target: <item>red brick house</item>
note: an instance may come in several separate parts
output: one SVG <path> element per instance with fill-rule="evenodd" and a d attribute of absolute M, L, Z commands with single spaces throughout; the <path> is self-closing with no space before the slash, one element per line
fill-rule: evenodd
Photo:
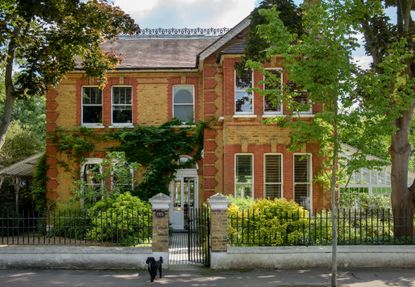
<path fill-rule="evenodd" d="M 171 209 L 171 220 L 174 227 L 180 228 L 183 224 L 183 207 L 187 204 L 198 205 L 214 194 L 219 193 L 256 198 L 281 197 L 295 200 L 309 209 L 318 209 L 328 205 L 328 197 L 312 179 L 319 170 L 318 147 L 311 144 L 295 153 L 286 150 L 290 140 L 290 131 L 273 125 L 265 125 L 262 120 L 271 117 L 288 115 L 289 111 L 284 104 L 270 105 L 266 99 L 257 93 L 246 91 L 251 87 L 258 86 L 263 77 L 258 71 L 242 73 L 235 71 L 235 64 L 239 62 L 243 53 L 250 20 L 248 17 L 230 30 L 220 29 L 144 30 L 141 36 L 121 37 L 117 40 L 106 44 L 105 48 L 114 50 L 122 55 L 122 61 L 115 70 L 108 72 L 108 83 L 103 90 L 99 90 L 94 79 L 86 78 L 81 70 L 70 73 L 56 89 L 51 89 L 47 95 L 47 130 L 52 133 L 57 127 L 74 128 L 83 126 L 102 132 L 112 128 L 127 128 L 137 125 L 159 125 L 175 117 L 186 123 L 214 118 L 213 127 L 205 130 L 203 159 L 192 169 L 178 170 L 176 180 L 170 184 L 172 202 Z M 62 158 L 52 141 L 48 141 L 47 150 L 48 175 L 47 196 L 48 200 L 64 200 L 71 196 L 70 186 L 73 179 L 58 163 Z M 80 177 L 84 176 L 88 168 L 100 162 L 105 155 L 104 146 L 98 146 L 80 169 Z M 287 75 L 284 71 L 280 59 L 274 59 L 268 66 L 281 76 L 281 81 L 287 81 Z M 312 120 L 314 114 L 323 108 L 318 104 L 311 104 L 310 110 L 300 113 L 300 120 Z"/>

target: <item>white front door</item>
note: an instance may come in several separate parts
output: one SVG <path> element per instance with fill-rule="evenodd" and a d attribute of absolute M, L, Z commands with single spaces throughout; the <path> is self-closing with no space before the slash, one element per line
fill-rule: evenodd
<path fill-rule="evenodd" d="M 179 170 L 174 181 L 170 185 L 171 206 L 170 207 L 170 219 L 171 227 L 176 230 L 183 230 L 187 229 L 188 210 L 198 205 L 198 189 L 197 176 L 195 176 L 193 172 L 183 172 L 187 170 Z"/>

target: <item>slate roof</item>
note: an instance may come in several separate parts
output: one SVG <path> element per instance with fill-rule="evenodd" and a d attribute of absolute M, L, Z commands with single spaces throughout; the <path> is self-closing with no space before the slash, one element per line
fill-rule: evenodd
<path fill-rule="evenodd" d="M 160 37 L 156 38 L 148 37 L 123 37 L 104 44 L 104 49 L 113 51 L 121 56 L 121 62 L 116 69 L 180 69 L 193 68 L 197 67 L 197 57 L 199 53 L 209 46 L 219 38 L 218 36 L 198 37 Z"/>

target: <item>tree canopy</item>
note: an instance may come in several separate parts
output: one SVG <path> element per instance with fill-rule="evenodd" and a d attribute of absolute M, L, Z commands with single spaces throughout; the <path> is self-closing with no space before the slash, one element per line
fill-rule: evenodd
<path fill-rule="evenodd" d="M 89 1 L 73 0 L 5 0 L 0 2 L 0 65 L 5 67 L 4 80 L 5 97 L 0 127 L 0 148 L 3 144 L 5 135 L 11 119 L 13 103 L 18 99 L 25 99 L 29 97 L 44 95 L 48 87 L 58 84 L 66 73 L 77 68 L 82 68 L 88 76 L 96 77 L 101 85 L 105 85 L 105 72 L 113 68 L 118 60 L 118 56 L 112 52 L 106 52 L 102 50 L 101 45 L 104 41 L 109 40 L 121 34 L 129 34 L 138 32 L 139 28 L 130 17 L 119 8 L 114 6 L 105 0 L 93 0 Z"/>

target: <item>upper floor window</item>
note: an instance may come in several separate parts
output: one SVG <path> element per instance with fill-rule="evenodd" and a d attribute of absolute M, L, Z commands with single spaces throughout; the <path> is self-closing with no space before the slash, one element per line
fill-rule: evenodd
<path fill-rule="evenodd" d="M 251 198 L 253 195 L 253 165 L 252 160 L 253 156 L 250 154 L 237 154 L 235 157 L 235 197 L 240 197 L 244 198 L 247 197 Z"/>
<path fill-rule="evenodd" d="M 264 78 L 265 82 L 264 89 L 268 92 L 264 97 L 264 114 L 278 114 L 282 113 L 282 90 L 283 74 L 281 69 L 266 69 L 266 75 Z"/>
<path fill-rule="evenodd" d="M 96 86 L 83 86 L 82 89 L 82 125 L 102 125 L 102 91 Z"/>
<path fill-rule="evenodd" d="M 235 68 L 235 93 L 234 97 L 235 103 L 235 114 L 253 114 L 253 95 L 251 90 L 253 81 L 253 74 L 252 70 L 244 70 Z"/>
<path fill-rule="evenodd" d="M 265 198 L 273 199 L 276 198 L 281 198 L 282 192 L 282 156 L 279 154 L 267 154 L 263 157 L 265 157 L 265 170 L 264 174 L 265 192 Z"/>
<path fill-rule="evenodd" d="M 292 95 L 293 103 L 293 109 L 299 113 L 300 114 L 312 114 L 312 104 L 308 96 L 308 92 L 299 86 L 297 83 L 291 81 L 287 83 L 287 89 L 291 91 Z"/>
<path fill-rule="evenodd" d="M 294 154 L 294 197 L 296 202 L 308 209 L 311 209 L 311 186 L 312 182 L 311 171 L 311 154 Z"/>
<path fill-rule="evenodd" d="M 127 86 L 113 86 L 112 89 L 112 124 L 117 125 L 132 125 L 132 88 Z"/>
<path fill-rule="evenodd" d="M 182 85 L 173 86 L 173 117 L 181 121 L 183 124 L 188 123 L 194 123 L 194 86 Z"/>

